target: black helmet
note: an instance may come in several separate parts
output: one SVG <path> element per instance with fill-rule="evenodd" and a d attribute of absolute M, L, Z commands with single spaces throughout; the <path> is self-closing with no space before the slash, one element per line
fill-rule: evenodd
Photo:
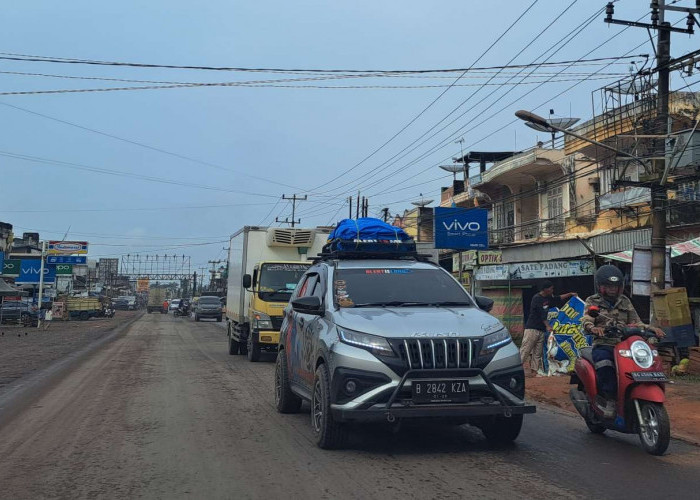
<path fill-rule="evenodd" d="M 602 285 L 617 286 L 623 287 L 624 282 L 624 277 L 622 272 L 617 267 L 608 264 L 600 267 L 595 274 L 595 278 L 596 288 Z"/>

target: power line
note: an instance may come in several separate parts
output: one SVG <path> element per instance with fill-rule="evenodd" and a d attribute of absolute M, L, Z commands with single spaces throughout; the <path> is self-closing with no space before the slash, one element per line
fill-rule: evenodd
<path fill-rule="evenodd" d="M 419 119 L 452 88 L 448 87 L 434 99 L 407 123 L 386 141 L 361 160 L 351 167 L 345 170 L 330 180 L 310 189 L 309 192 L 315 191 L 330 184 L 343 177 L 363 164 L 374 156 L 383 149 Z M 528 13 L 539 0 L 534 0 L 508 28 L 475 60 L 469 68 L 465 69 L 453 83 L 453 85 L 458 83 L 460 79 L 482 59 L 485 55 L 489 53 L 494 46 Z"/>

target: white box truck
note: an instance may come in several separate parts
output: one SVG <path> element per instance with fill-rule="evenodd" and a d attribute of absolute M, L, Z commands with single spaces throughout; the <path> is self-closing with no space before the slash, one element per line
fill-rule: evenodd
<path fill-rule="evenodd" d="M 261 351 L 277 351 L 284 310 L 299 280 L 311 264 L 310 260 L 321 252 L 330 232 L 329 228 L 304 229 L 300 228 L 274 228 L 246 226 L 231 236 L 230 240 L 228 262 L 228 288 L 225 312 L 227 327 L 229 354 L 247 354 L 249 361 L 259 361 Z"/>

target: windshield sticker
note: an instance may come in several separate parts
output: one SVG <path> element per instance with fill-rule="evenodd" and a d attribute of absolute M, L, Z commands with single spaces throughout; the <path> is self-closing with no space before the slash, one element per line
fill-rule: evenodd
<path fill-rule="evenodd" d="M 408 269 L 366 269 L 365 272 L 367 274 L 409 274 L 413 272 L 412 270 Z"/>
<path fill-rule="evenodd" d="M 305 272 L 311 266 L 306 264 L 267 264 L 263 267 L 265 271 L 291 271 L 296 272 L 300 271 Z"/>
<path fill-rule="evenodd" d="M 336 301 L 340 307 L 354 307 L 354 302 L 349 296 L 346 289 L 346 282 L 343 280 L 335 280 Z"/>

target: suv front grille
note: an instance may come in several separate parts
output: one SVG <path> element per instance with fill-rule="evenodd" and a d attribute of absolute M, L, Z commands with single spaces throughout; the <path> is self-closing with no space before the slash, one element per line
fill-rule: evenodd
<path fill-rule="evenodd" d="M 277 331 L 281 329 L 284 317 L 280 316 L 271 316 L 271 319 L 273 330 L 277 330 Z"/>
<path fill-rule="evenodd" d="M 394 348 L 404 363 L 406 368 L 415 370 L 420 369 L 441 369 L 470 368 L 475 366 L 476 350 L 475 342 L 471 339 L 440 338 L 430 339 L 423 338 L 419 339 L 412 338 L 410 339 L 391 339 Z"/>

